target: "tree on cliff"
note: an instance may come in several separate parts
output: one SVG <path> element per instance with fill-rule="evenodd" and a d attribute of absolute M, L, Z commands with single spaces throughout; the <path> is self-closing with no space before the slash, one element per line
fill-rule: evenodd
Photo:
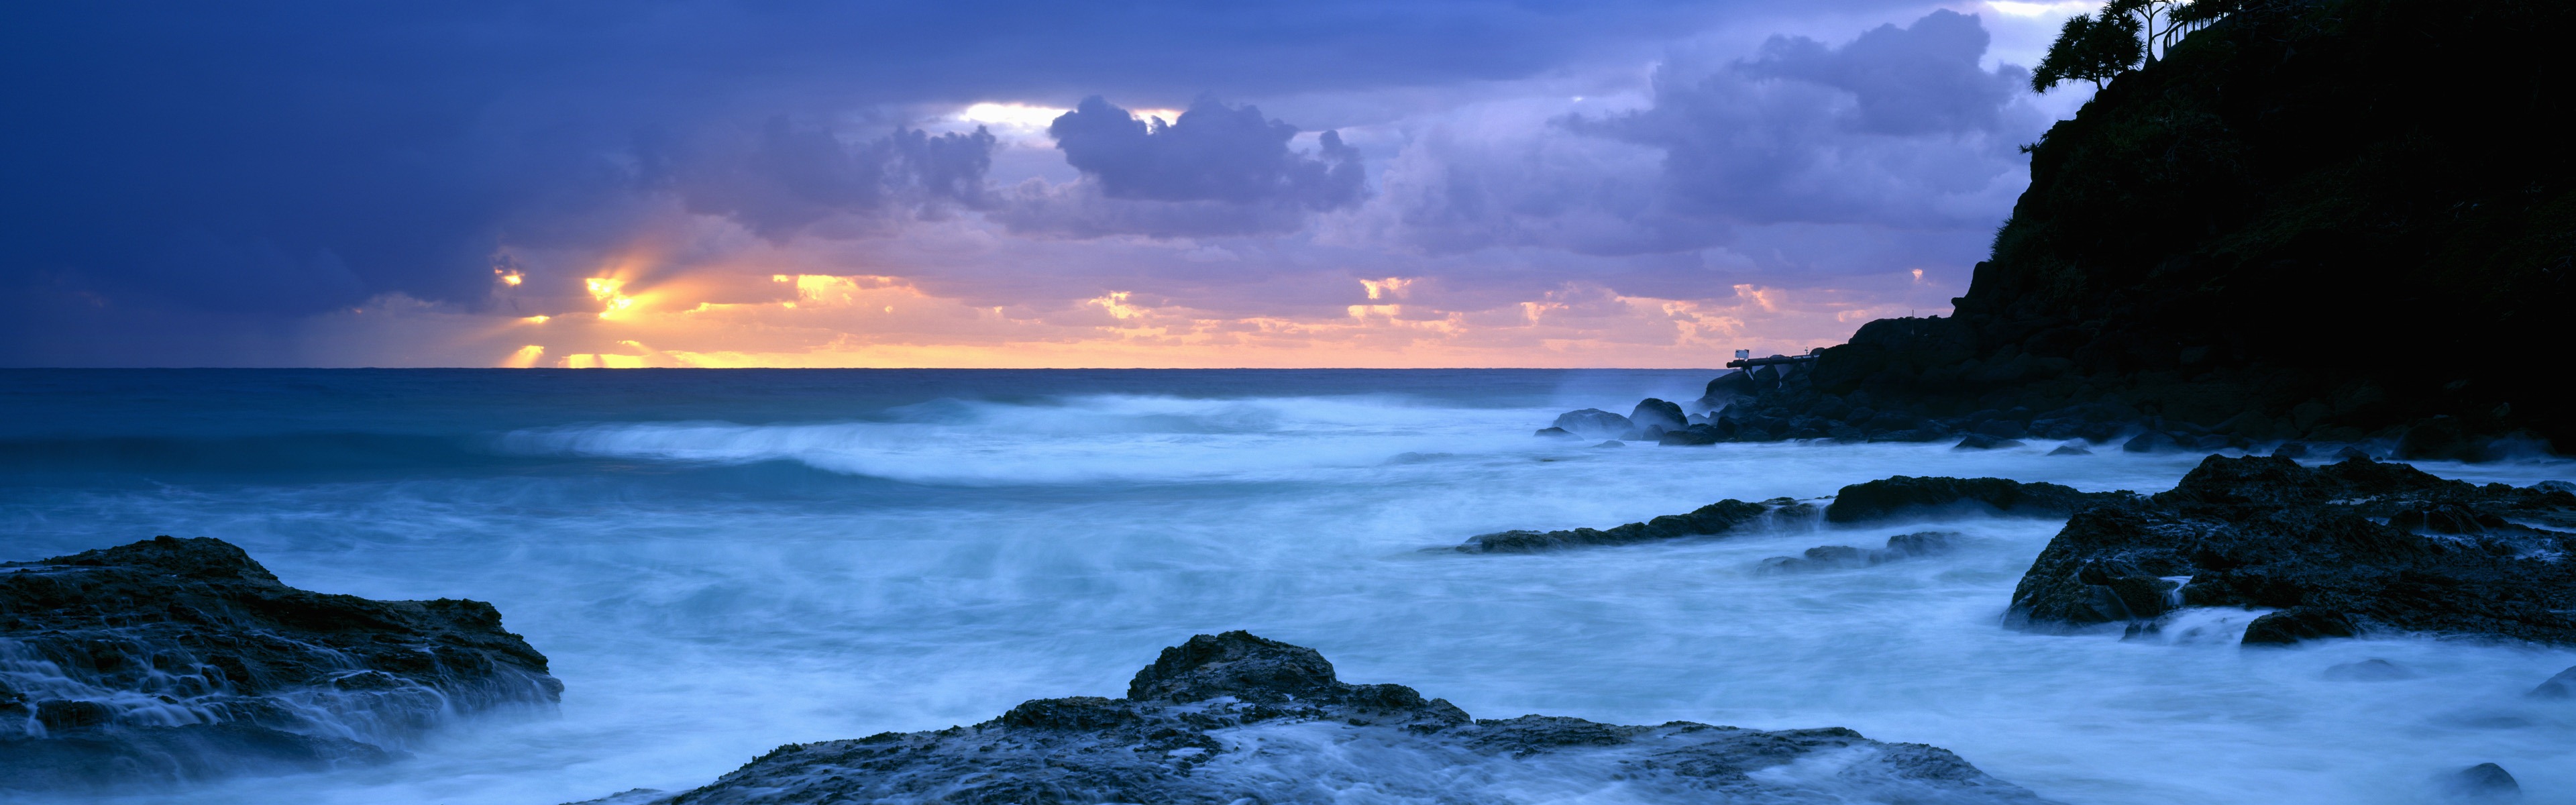
<path fill-rule="evenodd" d="M 2067 20 L 2058 37 L 2033 73 L 2032 84 L 2035 91 L 2043 93 L 2057 84 L 2073 80 L 2090 80 L 2100 89 L 2110 80 L 2139 63 L 2145 54 L 2141 37 L 2142 24 L 2132 15 L 2117 13 L 2113 7 L 2107 7 L 2099 17 L 2080 15 Z M 2115 5 L 2134 0 L 2115 0 Z"/>
<path fill-rule="evenodd" d="M 2200 29 L 2237 10 L 2244 0 L 2110 0 L 2098 15 L 2069 18 L 2033 76 L 2033 89 L 2043 93 L 2057 84 L 2072 80 L 2091 80 L 2099 89 L 2113 78 L 2143 63 L 2154 64 L 2160 51 L 2169 49 L 2181 36 Z"/>

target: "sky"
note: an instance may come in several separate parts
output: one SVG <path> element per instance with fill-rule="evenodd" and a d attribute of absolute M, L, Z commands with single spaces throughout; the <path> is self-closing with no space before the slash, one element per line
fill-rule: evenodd
<path fill-rule="evenodd" d="M 2086 100 L 2084 87 L 2032 94 L 2027 71 L 2076 2 L 1506 0 L 1150 2 L 647 0 L 382 4 L 250 0 L 33 4 L 0 30 L 0 82 L 12 112 L 0 138 L 0 366 L 1067 367 L 1713 367 L 1741 348 L 1771 355 L 1839 342 L 1869 318 L 1946 313 L 2027 181 L 2025 145 Z"/>

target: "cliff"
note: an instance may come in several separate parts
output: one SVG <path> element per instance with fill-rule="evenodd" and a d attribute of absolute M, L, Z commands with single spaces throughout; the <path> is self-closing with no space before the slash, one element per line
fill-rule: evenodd
<path fill-rule="evenodd" d="M 2031 148 L 2032 180 L 1950 318 L 1876 320 L 1822 355 L 1790 411 L 1860 391 L 1881 410 L 1902 407 L 1923 416 L 1981 419 L 1970 412 L 2054 411 L 2083 405 L 2249 440 L 2393 441 L 2408 458 L 2488 458 L 2517 432 L 2567 449 L 2576 442 L 2567 404 L 2555 391 L 2554 353 L 2569 342 L 2561 318 L 2576 302 L 2576 167 L 2562 124 L 2576 98 L 2556 39 L 2576 21 L 2576 6 L 2536 0 L 2260 2 L 2182 40 L 2161 60 L 2123 75 Z"/>

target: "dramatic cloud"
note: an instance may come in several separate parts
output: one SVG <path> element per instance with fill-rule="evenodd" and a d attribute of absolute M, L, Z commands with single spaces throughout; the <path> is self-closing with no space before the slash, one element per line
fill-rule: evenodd
<path fill-rule="evenodd" d="M 1574 129 L 1664 150 L 1664 177 L 1683 210 L 1751 222 L 1862 223 L 1912 227 L 1982 225 L 1994 219 L 2027 180 L 2015 147 L 2036 137 L 2045 120 L 2026 108 L 2014 109 L 2028 71 L 2008 64 L 1989 72 L 1978 65 L 1990 39 L 1976 19 L 1941 9 L 1904 28 L 1883 25 L 1836 49 L 1807 38 L 1773 38 L 1758 56 L 1700 76 L 1668 64 L 1655 75 L 1653 107 L 1628 114 L 1568 121 Z"/>
<path fill-rule="evenodd" d="M 1384 172 L 1381 216 L 1349 223 L 1344 239 L 1401 241 L 1431 254 L 1465 253 L 1487 248 L 1540 247 L 1597 255 L 1647 255 L 1720 248 L 1734 256 L 1719 260 L 1745 269 L 1765 263 L 1772 282 L 1787 268 L 1825 279 L 1867 264 L 1800 269 L 1789 253 L 1842 243 L 1938 241 L 1941 260 L 1975 260 L 1952 245 L 1978 249 L 2027 179 L 2017 145 L 2036 138 L 2049 120 L 2027 103 L 2026 72 L 2017 66 L 1980 67 L 1990 39 L 1977 18 L 1939 9 L 1905 27 L 1881 25 L 1838 47 L 1804 37 L 1773 36 L 1749 56 L 1708 65 L 1693 53 L 1678 53 L 1656 68 L 1647 95 L 1624 111 L 1593 112 L 1525 101 L 1499 103 L 1455 115 L 1412 141 Z M 1811 230 L 1818 224 L 1852 229 L 1820 237 Z"/>
<path fill-rule="evenodd" d="M 1303 228 L 1309 213 L 1351 207 L 1364 198 L 1366 175 L 1358 150 L 1345 144 L 1337 132 L 1323 131 L 1311 152 L 1291 148 L 1299 128 L 1279 120 L 1265 119 L 1256 106 L 1234 107 L 1203 97 L 1169 123 L 1158 117 L 1142 118 L 1095 95 L 1052 121 L 1047 131 L 1082 180 L 1062 187 L 1031 181 L 1014 190 L 1012 207 L 996 216 L 1017 231 L 1079 237 L 1129 233 L 1160 237 L 1278 233 Z"/>
<path fill-rule="evenodd" d="M 1844 315 L 1946 298 L 2022 181 L 2012 148 L 2046 122 L 2014 88 L 2015 68 L 1979 69 L 1986 33 L 1977 20 L 1909 0 L 1526 3 L 1515 0 L 1159 2 L 1110 6 L 998 0 L 855 4 L 817 0 L 578 0 L 534 6 L 494 0 L 375 7 L 301 0 L 246 6 L 146 2 L 33 6 L 0 31 L 0 75 L 16 114 L 0 148 L 0 364 L 556 363 L 669 331 L 691 333 L 680 352 L 719 354 L 728 331 L 782 360 L 825 342 L 938 356 L 932 341 L 981 344 L 983 363 L 1008 363 L 1006 344 L 1082 361 L 1078 339 L 1116 337 L 1127 365 L 1151 365 L 1154 346 L 1200 350 L 1205 363 L 1231 342 L 1331 362 L 1342 352 L 1294 348 L 1297 340 L 1418 353 L 1421 361 L 1515 364 L 1514 351 L 1554 343 L 1549 361 L 1687 360 L 1712 330 L 1675 311 L 1741 309 L 1753 287 L 1774 307 L 1728 339 L 1827 339 Z M 918 294 L 915 304 L 845 305 L 828 318 L 776 276 L 876 277 L 867 294 Z M 924 330 L 880 309 L 948 311 Z M 869 362 L 829 349 L 806 362 Z"/>
<path fill-rule="evenodd" d="M 1364 178 L 1356 150 L 1344 145 L 1335 131 L 1322 132 L 1319 152 L 1311 156 L 1290 150 L 1289 143 L 1299 129 L 1279 120 L 1265 120 L 1256 106 L 1233 107 L 1202 98 L 1170 124 L 1157 117 L 1145 121 L 1095 95 L 1051 123 L 1049 130 L 1071 165 L 1099 183 L 1106 198 L 1163 201 L 1219 201 L 1238 204 L 1290 203 L 1321 211 L 1350 205 L 1360 199 Z"/>
<path fill-rule="evenodd" d="M 754 147 L 683 169 L 677 182 L 692 212 L 727 215 L 771 240 L 785 239 L 808 225 L 840 213 L 875 214 L 895 209 L 934 210 L 942 202 L 970 208 L 983 206 L 988 199 L 984 180 L 997 139 L 985 129 L 933 136 L 918 130 L 899 130 L 875 140 L 852 144 L 822 128 L 798 129 L 783 116 L 770 119 Z"/>

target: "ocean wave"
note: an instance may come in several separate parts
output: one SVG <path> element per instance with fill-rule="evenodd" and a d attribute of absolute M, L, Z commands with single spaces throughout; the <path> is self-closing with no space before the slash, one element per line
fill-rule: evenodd
<path fill-rule="evenodd" d="M 886 410 L 881 421 L 751 424 L 718 421 L 590 424 L 511 431 L 496 438 L 499 449 L 507 453 L 725 464 L 787 460 L 835 473 L 926 483 L 1000 484 L 1199 480 L 1381 464 L 1394 455 L 1434 447 L 1454 454 L 1461 444 L 1517 448 L 1518 423 L 1528 412 L 1419 406 L 1394 398 L 1288 398 L 1216 400 L 1139 396 L 1089 396 L 1036 404 L 941 400 Z"/>
<path fill-rule="evenodd" d="M 126 472 L 263 473 L 285 471 L 394 469 L 437 467 L 478 467 L 523 460 L 496 454 L 469 437 L 352 432 L 320 432 L 218 437 L 140 436 L 0 440 L 0 472 Z"/>

